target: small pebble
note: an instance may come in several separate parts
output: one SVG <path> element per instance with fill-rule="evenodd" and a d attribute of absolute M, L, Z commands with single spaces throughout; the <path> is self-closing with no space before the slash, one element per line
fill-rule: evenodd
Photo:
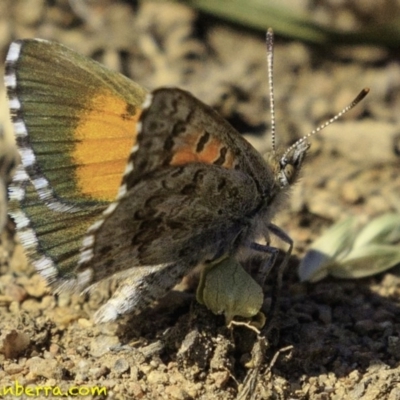
<path fill-rule="evenodd" d="M 91 368 L 89 371 L 89 375 L 93 377 L 95 380 L 99 379 L 104 376 L 105 376 L 111 371 L 105 366 L 101 366 L 103 367 L 95 368 Z"/>
<path fill-rule="evenodd" d="M 376 330 L 376 325 L 374 321 L 370 320 L 360 320 L 355 323 L 354 327 L 356 330 L 357 331 L 362 334 L 366 334 L 371 331 Z"/>
<path fill-rule="evenodd" d="M 55 355 L 59 353 L 60 351 L 60 346 L 54 343 L 52 343 L 49 348 L 49 352 L 53 355 Z"/>
<path fill-rule="evenodd" d="M 230 376 L 229 371 L 219 371 L 212 373 L 210 376 L 210 378 L 214 380 L 216 386 L 221 389 L 226 385 L 230 378 Z"/>
<path fill-rule="evenodd" d="M 23 371 L 24 370 L 24 366 L 22 366 L 16 363 L 12 363 L 8 365 L 4 365 L 4 370 L 8 375 L 12 375 L 17 374 Z"/>
<path fill-rule="evenodd" d="M 123 373 L 128 371 L 130 367 L 128 362 L 125 359 L 121 358 L 117 360 L 115 362 L 112 370 L 118 375 L 122 375 Z"/>
<path fill-rule="evenodd" d="M 28 298 L 28 299 L 24 301 L 21 305 L 21 308 L 25 311 L 26 311 L 33 317 L 37 317 L 41 315 L 40 306 L 40 302 L 34 299 Z"/>
<path fill-rule="evenodd" d="M 60 380 L 63 377 L 62 368 L 55 359 L 44 359 L 40 357 L 33 357 L 27 360 L 26 365 L 29 369 L 30 375 L 39 377 L 52 378 Z"/>
<path fill-rule="evenodd" d="M 19 285 L 12 283 L 10 283 L 5 287 L 4 294 L 14 301 L 16 301 L 20 303 L 24 301 L 25 300 L 27 296 L 27 292 L 24 288 Z"/>
<path fill-rule="evenodd" d="M 120 344 L 120 340 L 117 336 L 113 336 L 101 335 L 92 340 L 91 342 L 90 349 L 90 354 L 95 357 L 100 357 L 109 352 L 111 348 Z"/>
<path fill-rule="evenodd" d="M 154 370 L 150 372 L 147 377 L 147 381 L 151 384 L 155 384 L 166 383 L 168 382 L 168 375 L 164 373 L 159 372 L 159 371 Z"/>
<path fill-rule="evenodd" d="M 165 392 L 171 399 L 178 400 L 188 400 L 189 398 L 188 394 L 180 387 L 175 385 L 170 386 L 166 387 Z"/>
<path fill-rule="evenodd" d="M 139 399 L 143 398 L 145 394 L 142 389 L 140 384 L 139 383 L 133 382 L 128 385 L 128 388 L 133 395 L 133 396 L 135 399 Z"/>
<path fill-rule="evenodd" d="M 3 352 L 6 358 L 10 359 L 11 358 L 16 358 L 25 351 L 28 347 L 30 343 L 30 338 L 25 332 L 21 332 L 13 330 L 6 335 L 3 341 Z"/>
<path fill-rule="evenodd" d="M 42 298 L 45 294 L 49 292 L 49 289 L 46 282 L 39 274 L 34 274 L 28 281 L 24 286 L 25 289 L 30 296 L 37 298 Z"/>

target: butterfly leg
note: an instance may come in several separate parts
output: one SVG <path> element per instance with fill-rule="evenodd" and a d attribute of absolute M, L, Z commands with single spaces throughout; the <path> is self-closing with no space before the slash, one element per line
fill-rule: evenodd
<path fill-rule="evenodd" d="M 174 264 L 170 265 L 164 265 L 149 267 L 145 268 L 153 270 L 139 276 L 134 273 L 122 281 L 110 299 L 94 314 L 94 319 L 96 323 L 102 323 L 116 320 L 118 317 L 131 312 L 138 314 L 142 311 L 154 301 L 159 299 L 168 293 L 180 280 L 188 271 L 180 265 Z"/>
<path fill-rule="evenodd" d="M 287 265 L 293 249 L 293 241 L 282 229 L 277 226 L 273 224 L 268 224 L 269 232 L 276 236 L 284 242 L 289 245 L 289 248 L 285 255 L 284 259 L 278 267 L 277 274 L 277 281 L 274 287 L 272 295 L 271 308 L 271 316 L 270 320 L 274 320 L 277 313 L 279 309 L 279 299 L 281 291 L 282 285 L 283 274 Z M 275 248 L 268 245 L 263 245 L 255 243 L 251 243 L 251 248 L 257 251 L 263 252 L 271 254 L 271 256 L 268 260 L 265 267 L 263 267 L 263 271 L 265 278 L 267 276 L 274 265 L 276 261 L 279 250 Z M 268 331 L 270 331 L 272 327 L 268 327 Z"/>
<path fill-rule="evenodd" d="M 267 245 L 263 245 L 253 242 L 255 243 L 251 243 L 250 248 L 256 251 L 271 254 L 268 258 L 259 269 L 256 280 L 262 287 L 264 285 L 265 281 L 272 269 L 275 264 L 277 257 L 279 253 L 279 249 L 273 247 L 268 244 Z"/>
<path fill-rule="evenodd" d="M 289 249 L 286 252 L 284 259 L 278 269 L 278 276 L 279 284 L 281 287 L 282 281 L 282 279 L 284 271 L 289 260 L 293 249 L 293 241 L 282 229 L 275 225 L 270 223 L 268 226 L 269 231 L 280 239 L 285 243 L 289 245 Z"/>

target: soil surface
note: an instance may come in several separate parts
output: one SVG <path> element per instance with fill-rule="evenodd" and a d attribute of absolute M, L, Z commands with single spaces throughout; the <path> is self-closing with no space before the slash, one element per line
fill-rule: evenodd
<path fill-rule="evenodd" d="M 400 399 L 400 277 L 395 270 L 359 280 L 326 279 L 317 283 L 300 283 L 297 274 L 299 261 L 313 240 L 336 221 L 355 214 L 364 222 L 386 212 L 400 212 L 400 69 L 397 54 L 384 48 L 359 46 L 318 47 L 276 37 L 274 80 L 278 144 L 285 146 L 307 133 L 347 105 L 363 87 L 370 87 L 371 93 L 361 104 L 314 139 L 299 181 L 286 205 L 273 221 L 294 239 L 294 252 L 284 277 L 280 312 L 271 329 L 257 332 L 245 326 L 227 328 L 223 317 L 214 315 L 194 300 L 196 279 L 185 279 L 185 292 L 175 291 L 140 316 L 128 317 L 115 323 L 95 325 L 90 317 L 110 295 L 111 287 L 104 285 L 88 296 L 53 295 L 27 261 L 10 220 L 1 237 L 0 262 L 0 392 L 19 383 L 26 388 L 51 387 L 66 391 L 72 387 L 107 389 L 107 396 L 88 394 L 87 398 L 138 399 L 319 399 Z M 8 0 L 0 2 L 0 58 L 4 60 L 9 43 L 16 38 L 38 37 L 58 41 L 123 73 L 149 89 L 165 85 L 185 88 L 220 112 L 263 153 L 270 147 L 265 35 L 206 16 L 178 3 L 144 1 L 137 3 L 126 1 Z M 333 0 L 298 6 L 313 19 L 327 25 L 355 29 L 385 15 L 400 15 L 400 1 L 379 2 L 379 14 L 365 2 L 351 2 L 352 8 Z M 4 93 L 1 86 L 0 120 L 6 133 L 2 150 L 13 157 L 12 135 Z M 274 282 L 273 275 L 265 288 L 267 309 Z M 45 398 L 42 391 L 36 398 Z"/>

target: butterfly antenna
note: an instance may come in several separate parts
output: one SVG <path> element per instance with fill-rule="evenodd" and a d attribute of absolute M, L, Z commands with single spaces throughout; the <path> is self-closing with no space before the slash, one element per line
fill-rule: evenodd
<path fill-rule="evenodd" d="M 304 136 L 298 140 L 287 149 L 283 155 L 282 160 L 285 160 L 287 156 L 292 150 L 305 141 L 310 137 L 316 134 L 334 122 L 342 116 L 353 108 L 369 93 L 370 89 L 369 88 L 365 88 L 361 90 L 361 91 L 354 100 L 337 114 L 329 120 L 319 126 L 308 134 Z"/>
<path fill-rule="evenodd" d="M 271 121 L 271 136 L 273 153 L 277 152 L 276 151 L 276 144 L 275 140 L 276 136 L 275 110 L 273 79 L 273 47 L 274 37 L 272 28 L 269 28 L 266 34 L 267 58 L 267 67 L 269 90 L 270 109 Z"/>

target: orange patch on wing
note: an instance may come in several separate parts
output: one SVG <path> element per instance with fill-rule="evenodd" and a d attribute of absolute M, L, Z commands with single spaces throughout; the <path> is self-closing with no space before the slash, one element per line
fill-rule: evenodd
<path fill-rule="evenodd" d="M 196 152 L 196 147 L 201 133 L 197 132 L 186 135 L 182 138 L 179 141 L 174 147 L 174 153 L 170 165 L 176 166 L 196 162 L 208 164 L 212 164 L 219 159 L 221 150 L 225 146 L 215 137 L 211 138 L 200 152 Z M 232 168 L 234 159 L 233 154 L 228 150 L 225 157 L 225 162 L 221 165 L 228 169 Z"/>
<path fill-rule="evenodd" d="M 132 146 L 136 143 L 136 125 L 141 112 L 140 108 L 135 108 L 135 114 L 128 113 L 129 105 L 121 98 L 106 92 L 101 92 L 91 100 L 89 106 L 83 113 L 74 133 L 76 144 L 72 156 L 76 167 L 76 184 L 81 193 L 97 200 L 106 201 L 113 201 L 117 194 Z"/>
<path fill-rule="evenodd" d="M 233 168 L 234 164 L 234 160 L 235 160 L 234 156 L 232 152 L 228 150 L 228 151 L 226 155 L 226 159 L 224 163 L 221 165 L 227 169 L 229 169 Z"/>

